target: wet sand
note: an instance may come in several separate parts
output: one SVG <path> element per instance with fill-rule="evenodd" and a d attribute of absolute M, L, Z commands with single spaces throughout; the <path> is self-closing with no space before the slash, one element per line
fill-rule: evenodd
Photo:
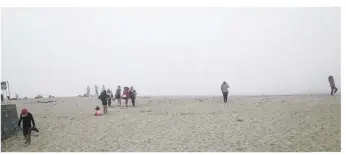
<path fill-rule="evenodd" d="M 228 152 L 235 151 L 310 151 L 314 152 L 323 151 L 341 151 L 341 134 L 341 115 L 340 96 L 333 97 L 326 95 L 301 95 L 299 96 L 240 96 L 232 97 L 228 103 L 224 104 L 221 97 L 138 97 L 137 107 L 119 107 L 113 102 L 114 107 L 109 109 L 109 114 L 102 116 L 93 116 L 96 105 L 101 105 L 100 101 L 95 98 L 55 98 L 56 102 L 44 103 L 37 103 L 34 99 L 15 101 L 11 102 L 17 104 L 18 112 L 23 108 L 27 108 L 34 116 L 39 133 L 33 133 L 31 146 L 26 146 L 21 132 L 14 136 L 2 142 L 1 150 L 5 152 L 52 151 L 80 151 L 84 152 L 105 151 L 133 151 L 137 152 L 152 151 L 224 151 Z"/>

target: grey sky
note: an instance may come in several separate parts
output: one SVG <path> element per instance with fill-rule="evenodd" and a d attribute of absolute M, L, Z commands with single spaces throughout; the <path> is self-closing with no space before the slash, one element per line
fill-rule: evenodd
<path fill-rule="evenodd" d="M 74 96 L 85 93 L 87 85 L 102 84 L 115 90 L 117 85 L 126 86 L 134 86 L 140 95 L 220 95 L 220 86 L 223 79 L 229 83 L 231 94 L 256 94 L 329 93 L 328 75 L 333 75 L 336 83 L 340 88 L 341 65 L 340 24 L 340 8 L 334 8 L 4 8 L 2 12 L 1 80 L 9 81 L 12 93 L 17 92 L 22 96 L 32 97 L 38 94 L 46 96 L 50 94 L 57 96 Z"/>

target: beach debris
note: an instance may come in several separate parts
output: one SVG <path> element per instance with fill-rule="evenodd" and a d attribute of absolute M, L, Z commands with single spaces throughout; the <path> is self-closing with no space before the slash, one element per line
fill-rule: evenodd
<path fill-rule="evenodd" d="M 168 112 L 163 113 L 165 112 L 159 112 L 154 114 L 161 115 L 168 115 Z"/>
<path fill-rule="evenodd" d="M 45 98 L 41 95 L 38 95 L 34 97 L 36 98 L 34 99 Z"/>
<path fill-rule="evenodd" d="M 203 100 L 201 99 L 195 99 L 199 102 L 203 102 Z"/>
<path fill-rule="evenodd" d="M 244 120 L 239 118 L 237 119 L 236 120 L 236 121 L 241 122 L 245 121 Z"/>
<path fill-rule="evenodd" d="M 152 109 L 147 109 L 149 110 L 143 110 L 139 111 L 142 113 L 147 112 L 152 112 Z"/>
<path fill-rule="evenodd" d="M 70 117 L 70 118 L 67 116 L 58 116 L 56 117 L 62 119 L 60 118 L 64 119 L 68 119 L 71 120 L 76 119 L 74 117 Z"/>
<path fill-rule="evenodd" d="M 219 114 L 221 114 L 223 112 L 219 110 L 220 111 L 214 112 L 209 112 L 208 114 L 214 115 Z"/>
<path fill-rule="evenodd" d="M 188 112 L 181 112 L 180 115 L 194 115 L 196 113 Z"/>
<path fill-rule="evenodd" d="M 37 101 L 37 103 L 44 103 L 57 102 L 52 100 L 48 100 L 46 101 Z"/>

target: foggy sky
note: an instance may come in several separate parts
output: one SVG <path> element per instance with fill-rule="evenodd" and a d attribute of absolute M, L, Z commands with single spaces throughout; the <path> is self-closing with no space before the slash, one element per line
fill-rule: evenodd
<path fill-rule="evenodd" d="M 334 76 L 337 87 L 340 87 L 341 75 L 340 12 L 340 8 L 4 8 L 2 12 L 2 19 L 1 80 L 10 82 L 11 93 L 17 92 L 21 97 L 25 96 L 32 97 L 38 94 L 60 96 L 75 96 L 86 92 L 87 85 L 91 85 L 91 92 L 94 93 L 94 84 L 104 85 L 114 91 L 118 85 L 122 86 L 134 86 L 139 95 L 221 95 L 220 84 L 225 80 L 230 86 L 230 94 L 246 95 L 318 93 L 329 93 L 330 89 L 327 78 L 330 74 Z"/>

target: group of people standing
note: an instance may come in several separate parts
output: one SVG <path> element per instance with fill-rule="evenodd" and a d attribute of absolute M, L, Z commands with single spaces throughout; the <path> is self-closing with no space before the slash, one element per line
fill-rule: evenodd
<path fill-rule="evenodd" d="M 137 94 L 136 90 L 131 85 L 130 89 L 129 87 L 124 87 L 123 93 L 120 86 L 119 85 L 114 95 L 110 89 L 104 90 L 103 90 L 98 98 L 102 101 L 103 108 L 103 112 L 106 113 L 108 112 L 107 107 L 111 107 L 111 102 L 117 100 L 118 106 L 121 106 L 121 100 L 124 99 L 126 107 L 128 107 L 128 102 L 130 99 L 134 108 L 135 106 L 135 102 Z"/>

